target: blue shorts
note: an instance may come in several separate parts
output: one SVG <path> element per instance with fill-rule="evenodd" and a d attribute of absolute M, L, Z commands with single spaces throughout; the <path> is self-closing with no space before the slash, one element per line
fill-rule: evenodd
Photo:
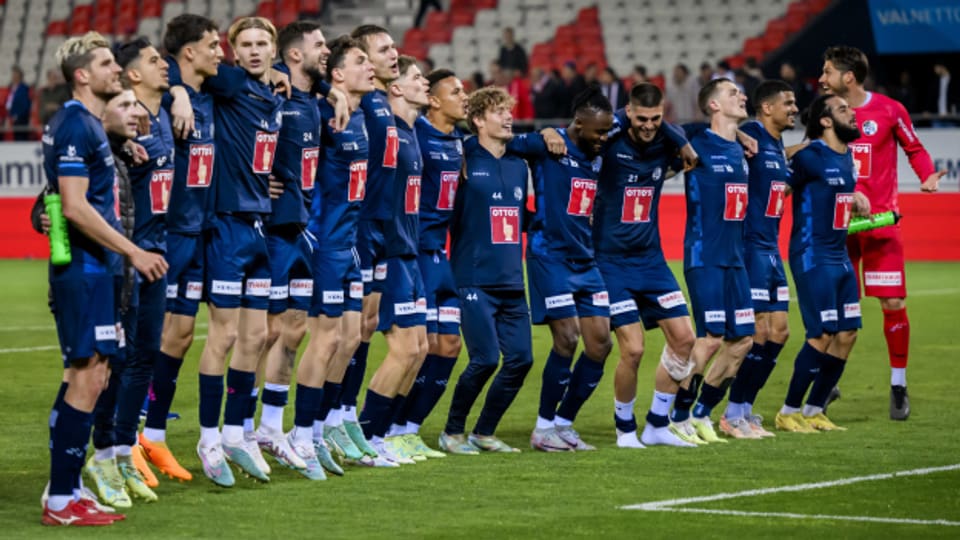
<path fill-rule="evenodd" d="M 685 275 L 698 337 L 705 337 L 709 334 L 727 339 L 737 339 L 755 334 L 755 317 L 750 292 L 749 279 L 745 268 L 705 266 L 686 270 Z"/>
<path fill-rule="evenodd" d="M 417 260 L 423 280 L 427 304 L 426 324 L 428 333 L 451 335 L 460 335 L 461 312 L 460 303 L 449 260 L 444 250 L 434 252 L 423 252 L 418 256 Z"/>
<path fill-rule="evenodd" d="M 835 264 L 820 264 L 804 272 L 794 270 L 793 274 L 797 289 L 798 301 L 808 340 L 827 334 L 835 334 L 841 331 L 855 330 L 861 328 L 861 313 L 856 274 L 851 263 L 837 263 Z M 791 268 L 802 268 L 799 264 L 795 266 L 791 264 Z"/>
<path fill-rule="evenodd" d="M 244 308 L 262 310 L 268 309 L 270 289 L 270 272 L 266 242 L 262 230 L 262 221 L 258 218 L 244 218 L 234 215 L 221 214 L 216 217 L 207 248 L 207 259 L 210 263 L 207 269 L 207 287 L 209 302 L 214 306 L 220 308 Z"/>
<path fill-rule="evenodd" d="M 171 232 L 167 233 L 167 250 L 164 256 L 169 266 L 166 276 L 167 287 L 166 292 L 166 311 L 174 314 L 195 317 L 204 296 L 205 240 L 202 234 L 186 235 Z"/>
<path fill-rule="evenodd" d="M 485 366 L 498 366 L 502 354 L 504 365 L 531 365 L 533 361 L 532 342 L 532 331 L 530 323 L 530 311 L 523 291 L 505 291 L 475 288 L 459 288 L 459 295 L 463 299 L 462 310 L 463 316 L 462 325 L 464 342 L 468 352 L 470 363 Z"/>
<path fill-rule="evenodd" d="M 288 229 L 280 231 L 268 231 L 266 237 L 271 275 L 271 283 L 268 312 L 272 314 L 279 314 L 291 309 L 306 311 L 309 310 L 313 293 L 313 280 L 312 263 L 313 253 L 317 248 L 316 238 L 307 230 Z"/>
<path fill-rule="evenodd" d="M 778 250 L 746 249 L 746 266 L 750 283 L 751 295 L 755 312 L 760 313 L 765 312 L 788 311 L 789 297 L 789 291 L 781 256 Z"/>
<path fill-rule="evenodd" d="M 334 251 L 314 251 L 313 256 L 314 282 L 313 295 L 308 313 L 312 318 L 321 315 L 328 317 L 341 317 L 344 311 L 353 311 L 360 312 L 362 308 L 363 288 L 358 257 L 355 249 Z"/>
<path fill-rule="evenodd" d="M 608 257 L 598 256 L 597 264 L 609 292 L 611 325 L 613 329 L 642 321 L 645 329 L 655 328 L 660 320 L 689 316 L 686 300 L 677 281 L 664 260 L 647 257 Z"/>
<path fill-rule="evenodd" d="M 62 355 L 63 367 L 68 369 L 72 362 L 91 358 L 97 353 L 106 358 L 116 357 L 119 348 L 120 330 L 117 313 L 115 277 L 104 269 L 103 273 L 93 273 L 81 274 L 75 272 L 59 277 L 51 277 L 52 308 Z"/>
<path fill-rule="evenodd" d="M 384 228 L 386 223 L 381 220 L 365 220 L 361 219 L 358 224 L 357 233 L 357 251 L 359 258 L 364 288 L 364 296 L 374 292 L 382 292 L 386 276 Z"/>
<path fill-rule="evenodd" d="M 424 287 L 416 257 L 391 257 L 384 261 L 387 267 L 383 290 L 379 308 L 379 320 L 377 330 L 383 332 L 389 331 L 393 326 L 404 328 L 426 325 L 427 303 L 424 291 Z"/>
<path fill-rule="evenodd" d="M 534 324 L 544 324 L 551 320 L 558 320 L 575 317 L 610 317 L 609 296 L 598 267 L 594 261 L 575 262 L 528 254 L 527 265 L 532 319 Z"/>

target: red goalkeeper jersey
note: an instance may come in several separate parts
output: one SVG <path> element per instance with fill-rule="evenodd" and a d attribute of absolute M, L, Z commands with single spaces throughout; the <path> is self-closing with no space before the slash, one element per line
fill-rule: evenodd
<path fill-rule="evenodd" d="M 850 145 L 857 174 L 856 190 L 865 194 L 871 203 L 871 213 L 898 210 L 897 143 L 902 147 L 921 182 L 927 179 L 935 170 L 931 157 L 921 144 L 906 110 L 900 102 L 883 95 L 868 91 L 866 101 L 855 109 L 857 122 L 862 136 Z"/>

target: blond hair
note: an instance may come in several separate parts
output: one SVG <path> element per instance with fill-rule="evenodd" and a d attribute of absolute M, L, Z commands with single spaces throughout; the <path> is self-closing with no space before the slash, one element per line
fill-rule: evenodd
<path fill-rule="evenodd" d="M 111 48 L 109 43 L 99 32 L 91 31 L 82 36 L 72 37 L 60 45 L 55 54 L 56 61 L 61 70 L 65 80 L 72 88 L 74 84 L 74 73 L 76 69 L 88 67 L 93 58 L 93 51 L 100 48 Z"/>
<path fill-rule="evenodd" d="M 472 131 L 476 132 L 475 119 L 482 119 L 487 112 L 502 106 L 512 110 L 516 102 L 514 98 L 502 88 L 490 86 L 476 90 L 469 94 L 466 105 L 467 118 L 468 124 Z"/>
<path fill-rule="evenodd" d="M 272 43 L 276 46 L 278 33 L 274 25 L 267 18 L 256 16 L 239 18 L 228 28 L 228 40 L 232 46 L 235 46 L 237 36 L 243 31 L 249 29 L 262 29 L 270 34 Z"/>

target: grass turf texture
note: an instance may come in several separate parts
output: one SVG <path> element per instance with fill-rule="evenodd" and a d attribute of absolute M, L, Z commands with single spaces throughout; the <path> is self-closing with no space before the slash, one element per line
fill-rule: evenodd
<path fill-rule="evenodd" d="M 169 426 L 169 446 L 196 478 L 186 485 L 162 478 L 158 504 L 136 503 L 125 522 L 91 531 L 41 528 L 39 498 L 48 474 L 47 418 L 61 372 L 56 336 L 46 302 L 45 261 L 1 261 L 0 281 L 7 284 L 0 320 L 0 411 L 4 426 L 0 433 L 0 537 L 117 537 L 135 535 L 142 538 L 212 537 L 367 538 L 392 537 L 645 537 L 842 537 L 847 538 L 958 537 L 959 527 L 757 517 L 742 517 L 619 510 L 618 506 L 947 465 L 960 462 L 960 440 L 950 420 L 960 406 L 955 364 L 960 348 L 956 318 L 960 294 L 960 264 L 912 264 L 908 267 L 912 332 L 911 361 L 908 377 L 914 413 L 906 423 L 888 420 L 889 371 L 877 300 L 864 299 L 864 326 L 841 384 L 844 397 L 831 408 L 831 418 L 850 431 L 809 435 L 780 433 L 772 440 L 736 441 L 694 449 L 623 450 L 615 448 L 612 415 L 612 380 L 618 350 L 612 352 L 603 381 L 575 423 L 583 438 L 599 447 L 596 453 L 544 454 L 529 450 L 528 437 L 535 421 L 542 365 L 551 343 L 546 327 L 534 328 L 535 367 L 497 434 L 525 451 L 518 455 L 453 456 L 395 470 L 348 468 L 346 477 L 313 483 L 277 465 L 268 486 L 240 476 L 234 489 L 219 489 L 204 477 L 194 449 L 198 438 L 196 364 L 204 342 L 196 340 L 181 373 L 174 409 L 184 417 Z M 791 493 L 782 493 L 693 504 L 696 508 L 960 521 L 960 471 L 954 471 Z M 771 424 L 782 399 L 804 331 L 795 304 L 791 308 L 791 338 L 755 409 Z M 641 423 L 651 396 L 653 371 L 663 341 L 660 332 L 650 332 L 641 372 L 636 410 Z M 466 361 L 461 357 L 447 393 L 421 432 L 432 446 L 443 425 L 453 385 Z M 367 376 L 371 376 L 385 351 L 382 336 L 374 339 Z M 286 416 L 287 427 L 292 423 L 292 404 Z M 9 351 L 47 346 L 46 350 Z M 712 414 L 718 420 L 725 403 Z"/>

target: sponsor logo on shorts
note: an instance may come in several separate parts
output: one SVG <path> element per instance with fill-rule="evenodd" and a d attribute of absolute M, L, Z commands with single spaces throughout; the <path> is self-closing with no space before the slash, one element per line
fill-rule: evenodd
<path fill-rule="evenodd" d="M 412 315 L 417 312 L 416 302 L 405 302 L 403 303 L 394 303 L 394 312 L 396 316 Z"/>
<path fill-rule="evenodd" d="M 459 308 L 451 307 L 439 307 L 439 322 L 451 323 L 455 323 L 459 324 L 461 321 L 461 313 Z"/>
<path fill-rule="evenodd" d="M 789 301 L 790 297 L 789 291 L 789 287 L 777 287 L 777 300 L 782 302 Z"/>
<path fill-rule="evenodd" d="M 770 302 L 770 296 L 769 291 L 765 289 L 761 289 L 751 288 L 751 296 L 752 300 L 763 301 Z"/>
<path fill-rule="evenodd" d="M 343 291 L 338 290 L 334 291 L 330 291 L 324 290 L 322 298 L 324 304 L 344 304 L 344 295 Z"/>
<path fill-rule="evenodd" d="M 185 298 L 192 300 L 198 300 L 202 298 L 203 288 L 203 282 L 192 282 L 187 283 Z"/>
<path fill-rule="evenodd" d="M 820 312 L 821 322 L 834 322 L 838 320 L 838 312 L 835 308 L 830 310 L 823 310 Z"/>
<path fill-rule="evenodd" d="M 902 272 L 865 272 L 864 277 L 865 285 L 870 286 L 903 286 Z"/>
<path fill-rule="evenodd" d="M 362 269 L 361 272 L 361 278 L 364 283 L 368 283 L 373 281 L 373 269 Z"/>
<path fill-rule="evenodd" d="M 290 281 L 289 288 L 289 295 L 296 297 L 311 297 L 313 292 L 313 281 L 310 279 L 295 279 Z"/>
<path fill-rule="evenodd" d="M 177 284 L 168 284 L 166 290 L 166 299 L 173 299 L 177 298 L 179 288 Z"/>
<path fill-rule="evenodd" d="M 95 326 L 95 337 L 96 341 L 106 341 L 117 340 L 117 329 L 115 325 L 102 325 L 98 326 Z"/>
<path fill-rule="evenodd" d="M 594 293 L 592 296 L 592 301 L 594 306 L 603 307 L 609 307 L 610 303 L 609 300 L 609 296 L 607 291 L 601 291 L 603 292 Z"/>
<path fill-rule="evenodd" d="M 434 308 L 432 308 L 427 310 L 426 315 L 426 320 L 431 322 L 433 321 L 437 321 L 438 319 L 438 309 Z"/>
<path fill-rule="evenodd" d="M 248 279 L 246 283 L 246 296 L 267 297 L 270 295 L 271 279 Z"/>
<path fill-rule="evenodd" d="M 747 309 L 741 309 L 735 311 L 735 324 L 740 325 L 751 324 L 755 322 L 755 316 L 754 311 L 751 307 Z"/>
<path fill-rule="evenodd" d="M 385 262 L 380 264 L 376 265 L 373 276 L 375 280 L 381 281 L 386 279 L 388 270 L 388 266 Z"/>
<path fill-rule="evenodd" d="M 726 315 L 724 311 L 720 310 L 716 310 L 712 311 L 704 311 L 704 321 L 707 323 L 726 323 Z"/>
<path fill-rule="evenodd" d="M 844 318 L 846 319 L 857 318 L 861 317 L 861 308 L 859 303 L 849 303 L 843 305 L 844 311 Z"/>
<path fill-rule="evenodd" d="M 620 302 L 616 302 L 610 305 L 610 312 L 611 316 L 617 315 L 631 311 L 637 311 L 638 307 L 634 299 L 628 299 Z"/>
<path fill-rule="evenodd" d="M 660 306 L 665 309 L 669 309 L 686 304 L 686 301 L 681 291 L 676 291 L 659 296 L 657 300 Z"/>
<path fill-rule="evenodd" d="M 349 297 L 352 299 L 362 299 L 363 297 L 364 287 L 362 282 L 351 282 L 349 290 Z"/>
<path fill-rule="evenodd" d="M 427 303 L 425 298 L 418 298 L 416 301 L 416 312 L 425 314 L 427 310 Z"/>
<path fill-rule="evenodd" d="M 575 305 L 575 301 L 572 294 L 563 294 L 545 298 L 545 306 L 548 310 Z"/>
<path fill-rule="evenodd" d="M 231 281 L 213 280 L 211 283 L 211 294 L 218 294 L 234 296 L 239 296 L 242 292 L 242 283 L 237 281 Z"/>
<path fill-rule="evenodd" d="M 281 300 L 289 298 L 289 290 L 288 286 L 270 286 L 270 294 L 269 296 L 270 300 Z"/>

